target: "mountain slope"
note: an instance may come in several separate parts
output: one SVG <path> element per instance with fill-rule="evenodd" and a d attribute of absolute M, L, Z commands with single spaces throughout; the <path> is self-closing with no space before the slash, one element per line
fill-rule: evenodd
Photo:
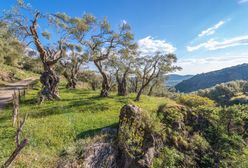
<path fill-rule="evenodd" d="M 166 86 L 171 87 L 176 85 L 184 80 L 186 80 L 194 76 L 192 75 L 181 75 L 175 74 L 171 74 L 167 76 L 166 85 Z"/>
<path fill-rule="evenodd" d="M 248 64 L 242 64 L 240 65 L 235 66 L 227 68 L 226 68 L 219 70 L 206 73 L 203 73 L 195 76 L 187 80 L 185 80 L 179 83 L 175 86 L 176 90 L 181 92 L 185 92 L 185 93 L 207 88 L 211 87 L 217 84 L 223 83 L 235 80 L 248 80 Z"/>

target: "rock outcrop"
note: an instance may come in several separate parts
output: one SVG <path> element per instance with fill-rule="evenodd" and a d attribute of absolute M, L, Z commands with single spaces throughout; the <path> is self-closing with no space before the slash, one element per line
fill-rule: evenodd
<path fill-rule="evenodd" d="M 138 107 L 133 105 L 125 105 L 121 110 L 119 120 L 119 125 L 118 130 L 109 128 L 104 128 L 101 132 L 101 136 L 105 137 L 90 144 L 86 144 L 83 148 L 82 152 L 78 158 L 73 161 L 67 162 L 63 167 L 61 164 L 57 167 L 64 168 L 76 168 L 80 167 L 89 168 L 148 168 L 152 167 L 154 158 L 157 155 L 162 144 L 162 139 L 160 135 L 154 130 L 153 123 L 149 117 Z"/>

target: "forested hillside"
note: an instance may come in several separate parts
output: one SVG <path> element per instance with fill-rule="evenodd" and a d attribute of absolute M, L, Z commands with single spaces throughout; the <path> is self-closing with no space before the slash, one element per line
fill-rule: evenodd
<path fill-rule="evenodd" d="M 248 82 L 243 80 L 239 80 L 241 81 L 233 81 L 225 83 L 218 84 L 213 87 L 196 91 L 195 93 L 201 96 L 207 97 L 213 100 L 220 105 L 224 106 L 236 104 L 248 104 Z"/>
<path fill-rule="evenodd" d="M 241 64 L 243 65 L 239 65 L 215 71 L 210 72 L 197 75 L 187 80 L 183 81 L 175 86 L 176 90 L 181 92 L 185 92 L 186 93 L 196 91 L 200 89 L 203 89 L 211 87 L 217 84 L 223 83 L 235 80 L 248 80 L 248 73 L 247 75 L 248 68 L 248 64 Z"/>

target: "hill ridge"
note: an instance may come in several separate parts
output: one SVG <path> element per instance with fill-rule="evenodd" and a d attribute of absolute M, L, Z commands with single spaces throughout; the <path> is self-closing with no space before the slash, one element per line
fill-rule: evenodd
<path fill-rule="evenodd" d="M 196 75 L 189 79 L 183 81 L 177 84 L 175 87 L 177 91 L 184 92 L 186 93 L 196 91 L 200 89 L 203 89 L 211 87 L 217 84 L 224 83 L 235 80 L 248 80 L 248 64 L 246 63 L 242 64 L 241 64 L 234 66 L 233 66 L 218 70 L 205 73 L 203 73 Z"/>

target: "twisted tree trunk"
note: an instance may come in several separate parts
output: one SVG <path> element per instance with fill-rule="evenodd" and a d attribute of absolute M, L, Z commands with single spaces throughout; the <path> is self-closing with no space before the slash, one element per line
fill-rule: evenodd
<path fill-rule="evenodd" d="M 127 94 L 127 84 L 126 79 L 124 79 L 120 82 L 118 82 L 118 96 L 126 96 Z"/>
<path fill-rule="evenodd" d="M 101 94 L 100 92 L 100 97 L 108 97 L 109 95 L 110 86 L 108 80 L 106 76 L 104 74 L 102 84 Z"/>
<path fill-rule="evenodd" d="M 69 89 L 75 89 L 77 84 L 77 80 L 75 76 L 73 75 L 70 76 L 67 72 L 63 72 L 65 73 L 63 74 L 67 81 L 66 88 Z"/>
<path fill-rule="evenodd" d="M 40 92 L 40 98 L 39 103 L 42 103 L 45 99 L 49 100 L 60 99 L 59 95 L 58 94 L 58 89 L 59 77 L 58 77 L 53 69 L 53 67 L 58 61 L 62 56 L 62 46 L 61 42 L 60 42 L 58 51 L 51 50 L 49 49 L 45 49 L 39 39 L 39 37 L 37 31 L 37 20 L 40 14 L 41 13 L 37 12 L 31 26 L 30 27 L 30 31 L 35 45 L 40 55 L 40 58 L 43 64 L 44 72 L 41 74 L 40 81 L 42 85 L 42 89 Z"/>
<path fill-rule="evenodd" d="M 42 85 L 42 90 L 40 92 L 40 103 L 44 101 L 45 99 L 50 100 L 58 100 L 60 99 L 58 89 L 58 85 L 60 80 L 58 75 L 56 75 L 55 71 L 50 67 L 47 69 L 41 74 L 40 81 Z M 45 65 L 44 65 L 45 67 L 47 66 Z"/>
<path fill-rule="evenodd" d="M 127 76 L 129 69 L 127 69 L 122 76 L 120 80 L 118 73 L 118 69 L 116 73 L 116 78 L 118 85 L 118 95 L 121 96 L 126 96 L 127 94 Z"/>
<path fill-rule="evenodd" d="M 109 96 L 109 92 L 111 88 L 110 85 L 109 79 L 106 73 L 107 72 L 104 72 L 100 61 L 98 62 L 99 61 L 94 61 L 94 63 L 98 69 L 101 74 L 103 79 L 102 82 L 102 87 L 100 95 L 100 97 L 107 97 Z"/>

